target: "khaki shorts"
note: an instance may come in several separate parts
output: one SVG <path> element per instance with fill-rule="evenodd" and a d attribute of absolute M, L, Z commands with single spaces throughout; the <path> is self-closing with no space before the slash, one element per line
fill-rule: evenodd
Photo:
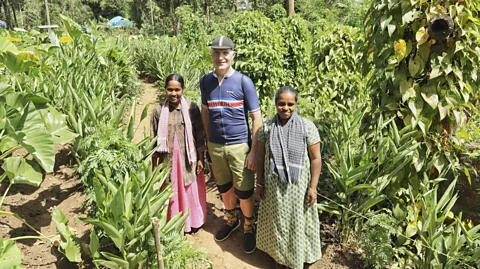
<path fill-rule="evenodd" d="M 208 142 L 208 149 L 212 162 L 212 168 L 217 184 L 219 187 L 220 192 L 226 192 L 221 190 L 221 186 L 226 186 L 231 185 L 233 180 L 233 185 L 236 190 L 243 191 L 251 191 L 254 187 L 254 171 L 245 168 L 245 161 L 250 149 L 247 143 L 236 144 L 232 145 L 225 145 Z"/>

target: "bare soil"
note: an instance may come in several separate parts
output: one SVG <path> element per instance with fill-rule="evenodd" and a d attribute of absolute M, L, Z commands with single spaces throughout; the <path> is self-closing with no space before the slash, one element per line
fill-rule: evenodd
<path fill-rule="evenodd" d="M 69 167 L 72 161 L 71 153 L 66 146 L 55 146 L 56 153 L 55 168 L 53 173 L 46 174 L 42 183 L 38 188 L 26 185 L 13 185 L 5 198 L 3 210 L 10 211 L 17 214 L 37 230 L 46 236 L 55 235 L 56 228 L 51 216 L 54 208 L 58 206 L 69 221 L 68 224 L 77 236 L 87 241 L 90 225 L 79 220 L 78 217 L 85 217 L 86 215 L 82 207 L 86 197 L 77 183 L 78 179 L 73 170 Z M 70 263 L 51 243 L 49 239 L 38 240 L 34 239 L 17 240 L 17 244 L 24 256 L 22 267 L 43 269 L 52 268 L 84 268 L 85 263 L 79 264 Z M 0 235 L 4 238 L 13 238 L 23 236 L 34 236 L 39 235 L 16 218 L 8 216 L 0 216 Z M 0 195 L 6 191 L 7 184 L 5 181 L 0 188 Z M 26 155 L 24 151 L 17 151 L 13 155 Z"/>
<path fill-rule="evenodd" d="M 55 224 L 52 220 L 51 213 L 54 206 L 59 207 L 70 221 L 69 225 L 84 242 L 88 242 L 90 226 L 77 218 L 87 215 L 82 207 L 85 200 L 85 195 L 78 184 L 78 178 L 73 171 L 74 163 L 67 147 L 56 146 L 57 153 L 54 173 L 47 174 L 39 188 L 22 185 L 15 186 L 11 188 L 4 202 L 4 210 L 16 213 L 44 235 L 55 235 Z M 238 269 L 260 268 L 264 269 L 275 268 L 275 262 L 266 254 L 259 250 L 251 254 L 245 254 L 242 247 L 243 233 L 239 231 L 235 232 L 228 240 L 219 243 L 214 240 L 214 234 L 224 222 L 222 208 L 223 207 L 214 183 L 211 179 L 207 184 L 207 199 L 208 213 L 206 223 L 197 233 L 187 236 L 187 240 L 197 247 L 205 250 L 213 264 L 213 268 Z M 25 268 L 47 269 L 52 268 L 95 268 L 84 256 L 85 261 L 80 264 L 71 263 L 53 247 L 49 240 L 37 240 L 29 239 L 16 242 L 25 256 L 22 265 Z M 331 227 L 325 223 L 322 227 L 322 240 L 324 244 L 322 249 L 323 257 L 317 262 L 307 268 L 316 269 L 322 269 L 333 268 L 337 269 L 362 268 L 362 264 L 358 256 L 352 255 L 347 251 L 342 251 L 341 247 L 333 241 L 328 231 Z M 144 107 L 150 103 L 148 117 L 139 123 L 135 135 L 134 142 L 141 141 L 143 131 L 149 132 L 150 112 L 158 102 L 157 95 L 162 94 L 152 83 L 144 83 L 144 92 L 139 100 L 136 115 L 137 120 L 139 119 Z M 4 238 L 8 238 L 37 234 L 14 217 L 0 216 L 0 235 Z M 7 184 L 4 182 L 0 188 L 0 194 L 4 193 Z"/>

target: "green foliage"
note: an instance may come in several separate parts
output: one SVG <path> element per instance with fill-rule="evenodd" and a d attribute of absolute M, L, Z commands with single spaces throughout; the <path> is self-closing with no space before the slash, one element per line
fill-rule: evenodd
<path fill-rule="evenodd" d="M 184 93 L 186 97 L 196 102 L 200 102 L 199 80 L 204 74 L 208 73 L 208 68 L 211 64 L 209 53 L 206 47 L 190 47 L 180 39 L 164 36 L 149 39 L 145 38 L 139 38 L 130 43 L 132 54 L 138 69 L 149 77 L 159 80 L 159 83 L 162 89 L 165 79 L 169 74 L 176 73 L 182 75 L 185 81 L 185 86 Z"/>
<path fill-rule="evenodd" d="M 370 0 L 343 0 L 339 1 L 323 0 L 299 0 L 295 2 L 295 12 L 302 15 L 306 21 L 310 22 L 310 28 L 313 33 L 319 30 L 319 29 L 324 30 L 339 24 L 355 27 L 361 27 L 365 15 L 368 7 L 372 1 Z"/>
<path fill-rule="evenodd" d="M 204 17 L 198 14 L 195 14 L 189 6 L 180 6 L 175 11 L 175 15 L 178 16 L 181 22 L 181 29 L 180 31 L 181 35 L 180 39 L 185 40 L 185 43 L 191 46 L 205 46 L 207 42 L 207 35 L 205 22 Z"/>
<path fill-rule="evenodd" d="M 303 94 L 310 92 L 309 86 L 312 75 L 311 69 L 312 37 L 307 27 L 307 22 L 298 15 L 294 15 L 284 18 L 278 21 L 278 28 L 283 40 L 283 45 L 285 53 L 283 56 L 283 68 L 285 71 L 285 79 L 281 82 L 285 85 L 289 85 L 293 87 Z"/>
<path fill-rule="evenodd" d="M 391 239 L 399 234 L 398 221 L 394 218 L 385 213 L 373 214 L 364 224 L 362 228 L 362 236 L 359 237 L 360 243 L 364 252 L 362 253 L 362 257 L 365 261 L 367 266 L 371 266 L 377 269 L 384 268 L 393 264 L 395 252 Z"/>
<path fill-rule="evenodd" d="M 96 169 L 101 169 L 107 162 L 112 169 L 118 175 L 117 179 L 121 179 L 125 175 L 132 169 L 136 169 L 141 158 L 138 147 L 130 142 L 123 132 L 119 132 L 118 128 L 108 125 L 104 126 L 98 126 L 93 133 L 89 133 L 84 139 L 77 140 L 73 148 L 75 156 L 79 162 L 79 166 L 77 172 L 81 174 L 83 183 L 87 186 L 92 186 L 91 180 Z"/>
<path fill-rule="evenodd" d="M 155 217 L 159 219 L 159 230 L 162 240 L 162 255 L 168 268 L 196 268 L 209 263 L 202 252 L 193 250 L 185 241 L 182 228 L 188 213 L 184 215 L 180 213 L 167 222 L 167 213 L 169 200 L 173 193 L 169 183 L 159 190 L 160 186 L 163 186 L 169 176 L 169 170 L 164 167 L 152 171 L 150 162 L 141 162 L 137 169 L 131 170 L 124 176 L 112 172 L 110 164 L 105 163 L 102 170 L 96 170 L 93 180 L 93 185 L 97 210 L 94 217 L 80 219 L 94 225 L 90 235 L 90 253 L 96 265 L 111 268 L 157 268 L 157 262 L 151 218 Z M 114 244 L 114 250 L 107 247 L 109 242 Z"/>
<path fill-rule="evenodd" d="M 287 16 L 287 12 L 282 4 L 275 4 L 271 6 L 267 6 L 263 12 L 265 16 L 269 18 L 271 21 L 276 22 Z"/>
<path fill-rule="evenodd" d="M 286 51 L 282 43 L 282 37 L 279 32 L 278 27 L 261 13 L 257 11 L 249 11 L 245 12 L 237 13 L 232 22 L 228 25 L 227 34 L 235 42 L 237 54 L 235 62 L 235 68 L 251 78 L 258 91 L 260 101 L 262 104 L 262 111 L 272 104 L 273 95 L 279 87 L 285 82 L 282 58 Z"/>
<path fill-rule="evenodd" d="M 426 177 L 418 184 L 419 192 L 415 191 L 413 186 L 406 190 L 405 203 L 409 205 L 403 210 L 399 207 L 395 207 L 393 213 L 398 220 L 402 221 L 405 228 L 397 239 L 395 245 L 399 246 L 396 257 L 397 263 L 395 268 L 406 266 L 418 266 L 418 268 L 456 268 L 463 267 L 467 264 L 473 268 L 478 265 L 478 257 L 480 257 L 479 235 L 480 225 L 467 230 L 462 221 L 462 215 L 456 216 L 450 211 L 459 196 L 453 192 L 457 181 L 453 180 L 445 190 L 440 191 L 439 183 L 447 179 L 441 178 L 433 180 Z"/>
<path fill-rule="evenodd" d="M 382 192 L 384 188 L 388 185 L 387 178 L 378 178 L 376 172 L 380 170 L 380 167 L 376 167 L 368 159 L 376 150 L 375 146 L 359 148 L 355 146 L 365 138 L 358 137 L 358 131 L 364 111 L 358 110 L 351 115 L 343 115 L 343 124 L 331 130 L 334 150 L 334 160 L 325 163 L 331 175 L 334 187 L 335 197 L 332 197 L 333 203 L 329 199 L 317 205 L 319 209 L 339 216 L 340 224 L 340 241 L 347 244 L 351 239 L 357 225 L 358 217 L 365 214 L 373 207 L 387 198 Z M 395 166 L 399 161 L 398 159 L 397 163 L 393 163 L 388 168 L 387 173 L 391 171 L 395 172 Z M 360 160 L 356 156 L 363 156 Z"/>
<path fill-rule="evenodd" d="M 359 49 L 362 43 L 362 39 L 358 30 L 347 26 L 337 26 L 324 33 L 316 35 L 313 50 L 312 60 L 317 68 L 316 73 L 316 85 L 320 86 L 315 95 L 322 96 L 321 100 L 327 101 L 321 106 L 327 106 L 331 104 L 337 109 L 344 111 L 342 112 L 350 111 L 364 105 L 368 96 L 365 85 L 369 75 L 368 73 L 366 78 L 362 76 L 360 67 L 362 54 Z"/>
<path fill-rule="evenodd" d="M 165 247 L 161 251 L 167 255 L 164 256 L 165 262 L 165 268 L 198 268 L 213 269 L 213 265 L 206 257 L 206 253 L 201 250 L 194 249 L 192 244 L 185 242 L 185 237 L 181 237 L 174 233 L 164 235 L 161 245 Z"/>
<path fill-rule="evenodd" d="M 413 126 L 421 130 L 426 135 L 432 133 L 440 134 L 445 131 L 449 135 L 454 135 L 456 129 L 464 125 L 467 118 L 464 109 L 472 107 L 472 101 L 479 95 L 477 78 L 479 74 L 479 52 L 474 49 L 480 44 L 478 33 L 480 22 L 469 18 L 478 17 L 479 12 L 478 7 L 468 2 L 417 1 L 405 4 L 382 1 L 374 4 L 370 10 L 365 24 L 369 33 L 366 41 L 370 46 L 367 57 L 371 54 L 373 60 L 374 74 L 368 85 L 371 89 L 372 105 L 375 109 L 371 120 L 377 119 L 380 112 L 386 115 L 397 115 L 408 126 Z M 432 18 L 441 14 L 446 14 L 454 19 L 455 27 L 452 34 L 445 40 L 434 40 L 430 38 L 427 28 Z"/>
<path fill-rule="evenodd" d="M 303 115 L 307 115 L 318 126 L 319 132 L 322 138 L 322 151 L 327 154 L 333 152 L 330 129 L 337 125 L 341 124 L 342 115 L 361 107 L 367 110 L 368 94 L 366 86 L 366 78 L 361 73 L 360 66 L 361 52 L 359 49 L 362 39 L 359 31 L 353 28 L 345 26 L 336 26 L 327 31 L 315 35 L 314 39 L 311 59 L 312 63 L 313 69 L 306 74 L 314 77 L 309 79 L 309 86 L 308 91 L 303 93 L 302 98 L 304 100 L 299 109 Z"/>

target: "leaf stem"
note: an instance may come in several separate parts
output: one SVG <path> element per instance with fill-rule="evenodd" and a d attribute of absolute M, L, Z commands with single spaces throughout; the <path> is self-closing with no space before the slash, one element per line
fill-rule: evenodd
<path fill-rule="evenodd" d="M 17 145 L 13 147 L 6 151 L 0 156 L 0 160 L 2 160 L 8 156 L 8 155 L 21 148 L 23 147 L 21 145 Z"/>
<path fill-rule="evenodd" d="M 17 240 L 32 239 L 48 239 L 53 237 L 56 235 L 52 235 L 48 236 L 43 235 L 41 236 L 22 236 L 8 239 L 10 240 L 17 241 Z"/>
<path fill-rule="evenodd" d="M 22 218 L 17 214 L 12 212 L 0 210 L 0 215 L 12 216 L 18 219 L 28 227 L 34 231 L 38 234 L 43 237 L 48 237 L 44 235 L 39 231 L 29 224 Z"/>
<path fill-rule="evenodd" d="M 2 200 L 0 202 L 0 209 L 1 209 L 5 198 L 9 190 L 12 185 L 12 183 L 10 183 L 7 188 L 4 194 L 3 193 Z M 1 179 L 0 182 L 3 181 L 3 180 L 6 175 L 6 173 L 4 173 L 0 178 Z"/>

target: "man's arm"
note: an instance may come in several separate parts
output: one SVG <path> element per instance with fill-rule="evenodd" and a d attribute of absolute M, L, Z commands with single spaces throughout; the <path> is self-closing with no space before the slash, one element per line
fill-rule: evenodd
<path fill-rule="evenodd" d="M 262 124 L 262 116 L 260 110 L 258 110 L 251 113 L 250 114 L 250 115 L 252 119 L 252 146 L 250 152 L 247 157 L 245 165 L 245 167 L 251 170 L 255 170 L 256 165 L 255 164 L 255 158 L 257 150 L 258 138 L 258 132 Z"/>
<path fill-rule="evenodd" d="M 209 112 L 208 107 L 207 107 L 204 105 L 202 105 L 201 114 L 202 121 L 204 129 L 206 140 L 206 144 L 208 144 L 209 140 L 209 130 L 210 132 L 209 125 Z"/>

